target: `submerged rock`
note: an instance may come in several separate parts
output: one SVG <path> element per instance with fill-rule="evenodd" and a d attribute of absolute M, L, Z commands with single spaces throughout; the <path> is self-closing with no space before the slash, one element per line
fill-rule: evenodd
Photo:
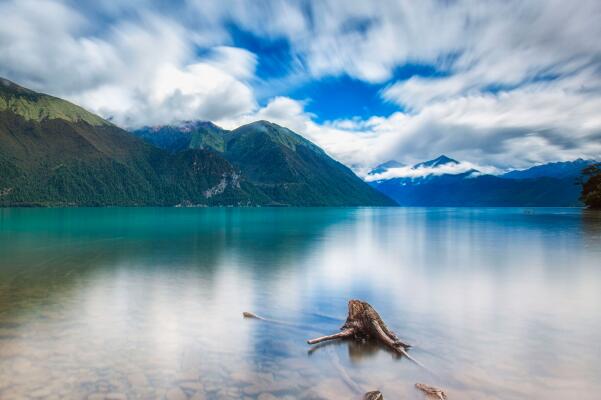
<path fill-rule="evenodd" d="M 166 400 L 187 400 L 187 396 L 182 389 L 178 388 L 173 388 L 168 390 L 165 396 Z"/>

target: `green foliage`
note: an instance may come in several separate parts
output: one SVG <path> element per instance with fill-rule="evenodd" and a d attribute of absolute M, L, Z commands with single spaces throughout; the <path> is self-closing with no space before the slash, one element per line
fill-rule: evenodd
<path fill-rule="evenodd" d="M 210 123 L 199 125 L 196 131 L 191 134 L 191 139 L 189 147 L 193 149 L 212 149 L 218 152 L 223 153 L 225 150 L 225 139 L 224 135 L 225 131 L 218 127 Z"/>
<path fill-rule="evenodd" d="M 584 169 L 583 174 L 586 178 L 582 184 L 582 191 L 581 200 L 589 207 L 595 209 L 601 209 L 601 164 L 594 164 Z"/>

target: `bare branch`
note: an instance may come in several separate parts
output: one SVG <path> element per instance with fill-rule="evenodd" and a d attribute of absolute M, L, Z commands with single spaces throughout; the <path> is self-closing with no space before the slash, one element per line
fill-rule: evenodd
<path fill-rule="evenodd" d="M 336 334 L 319 337 L 311 340 L 306 341 L 309 344 L 315 344 L 326 341 L 350 337 L 354 335 L 354 329 L 346 329 Z"/>

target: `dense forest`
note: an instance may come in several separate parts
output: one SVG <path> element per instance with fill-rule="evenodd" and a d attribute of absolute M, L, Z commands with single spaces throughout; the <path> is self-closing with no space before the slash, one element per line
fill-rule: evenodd
<path fill-rule="evenodd" d="M 601 163 L 599 164 L 595 164 L 588 167 L 582 172 L 585 177 L 583 182 L 581 199 L 587 207 L 594 209 L 601 209 Z"/>

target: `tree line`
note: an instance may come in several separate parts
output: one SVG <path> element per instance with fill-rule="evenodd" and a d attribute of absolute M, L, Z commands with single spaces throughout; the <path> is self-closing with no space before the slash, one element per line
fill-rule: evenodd
<path fill-rule="evenodd" d="M 582 188 L 581 201 L 588 207 L 592 209 L 601 209 L 601 163 L 597 163 L 589 166 L 583 170 Z"/>

